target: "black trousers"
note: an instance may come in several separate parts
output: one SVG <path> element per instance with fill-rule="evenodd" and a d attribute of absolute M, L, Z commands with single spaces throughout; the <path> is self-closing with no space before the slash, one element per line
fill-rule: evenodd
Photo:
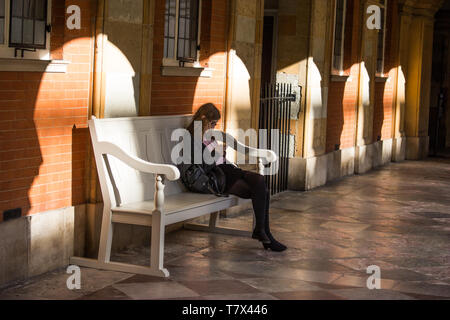
<path fill-rule="evenodd" d="M 222 164 L 218 166 L 224 171 L 226 178 L 226 193 L 232 194 L 245 199 L 251 199 L 255 215 L 255 221 L 256 225 L 255 228 L 265 228 L 266 233 L 270 232 L 269 228 L 268 217 L 270 198 L 270 194 L 266 186 L 263 176 L 257 173 L 243 170 L 231 164 Z"/>

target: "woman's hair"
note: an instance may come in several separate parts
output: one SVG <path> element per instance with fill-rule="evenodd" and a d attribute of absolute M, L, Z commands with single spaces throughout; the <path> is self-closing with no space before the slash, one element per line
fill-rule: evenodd
<path fill-rule="evenodd" d="M 192 136 L 194 132 L 194 122 L 197 121 L 202 121 L 202 133 L 204 132 L 207 127 L 208 122 L 214 121 L 218 121 L 221 117 L 220 113 L 216 106 L 214 104 L 210 103 L 206 103 L 199 108 L 194 115 L 192 120 L 187 129 L 190 133 Z"/>

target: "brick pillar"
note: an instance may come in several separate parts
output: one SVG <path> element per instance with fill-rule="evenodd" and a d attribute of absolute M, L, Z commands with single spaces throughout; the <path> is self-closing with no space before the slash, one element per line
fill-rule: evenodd
<path fill-rule="evenodd" d="M 295 142 L 303 146 L 303 157 L 296 157 L 291 159 L 289 165 L 289 188 L 295 190 L 308 190 L 326 183 L 327 175 L 327 159 L 325 154 L 327 116 L 327 104 L 330 73 L 330 60 L 332 39 L 332 29 L 330 15 L 331 17 L 333 7 L 331 2 L 326 0 L 317 0 L 311 2 L 309 51 L 307 62 L 307 86 L 305 92 L 304 132 L 303 143 Z"/>

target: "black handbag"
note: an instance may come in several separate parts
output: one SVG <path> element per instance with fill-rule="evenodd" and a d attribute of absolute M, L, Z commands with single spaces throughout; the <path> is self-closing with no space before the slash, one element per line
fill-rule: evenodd
<path fill-rule="evenodd" d="M 194 192 L 210 194 L 214 194 L 218 196 L 228 197 L 228 194 L 225 194 L 226 181 L 226 177 L 224 173 L 220 168 L 215 165 L 195 164 L 179 164 L 178 167 L 180 171 L 180 177 L 183 183 L 190 191 Z"/>

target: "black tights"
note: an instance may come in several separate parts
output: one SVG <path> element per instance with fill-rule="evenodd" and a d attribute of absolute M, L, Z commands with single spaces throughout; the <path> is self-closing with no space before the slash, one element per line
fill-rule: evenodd
<path fill-rule="evenodd" d="M 264 176 L 260 175 L 260 174 L 248 171 L 242 171 L 242 176 L 237 180 L 228 188 L 227 193 L 235 195 L 241 198 L 247 199 L 251 198 L 255 215 L 255 229 L 260 230 L 264 229 L 267 235 L 270 233 L 268 217 L 270 200 L 270 194 L 267 188 L 264 180 Z"/>
<path fill-rule="evenodd" d="M 274 239 L 270 231 L 269 224 L 269 216 L 270 194 L 266 186 L 263 176 L 253 172 L 242 170 L 229 164 L 220 165 L 226 176 L 227 181 L 226 192 L 245 199 L 252 199 L 252 201 L 255 217 L 255 228 L 251 237 L 262 242 L 265 249 L 269 249 L 273 251 L 280 252 L 286 250 L 286 246 Z"/>

